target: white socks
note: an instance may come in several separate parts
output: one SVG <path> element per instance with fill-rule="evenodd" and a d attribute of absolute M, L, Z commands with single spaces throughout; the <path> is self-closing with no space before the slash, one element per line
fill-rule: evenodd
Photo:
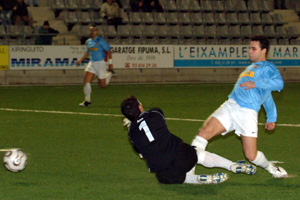
<path fill-rule="evenodd" d="M 91 102 L 91 91 L 92 91 L 90 83 L 85 83 L 84 88 L 85 101 Z"/>
<path fill-rule="evenodd" d="M 108 71 L 110 72 L 107 72 L 106 76 L 105 80 L 106 78 L 106 87 L 108 85 L 112 77 L 112 72 Z"/>
<path fill-rule="evenodd" d="M 199 147 L 199 149 L 204 151 L 205 150 L 208 143 L 209 142 L 205 139 L 197 135 L 193 141 L 192 142 L 191 146 L 195 146 L 198 150 Z"/>
<path fill-rule="evenodd" d="M 252 161 L 251 162 L 258 166 L 259 166 L 267 170 L 268 171 L 270 171 L 272 166 L 272 164 L 268 161 L 263 153 L 259 151 L 257 151 L 257 155 L 255 159 Z"/>
<path fill-rule="evenodd" d="M 197 161 L 197 163 L 209 168 L 217 167 L 226 169 L 230 171 L 230 167 L 233 163 L 233 162 L 216 154 L 201 150 L 197 150 L 198 163 Z"/>

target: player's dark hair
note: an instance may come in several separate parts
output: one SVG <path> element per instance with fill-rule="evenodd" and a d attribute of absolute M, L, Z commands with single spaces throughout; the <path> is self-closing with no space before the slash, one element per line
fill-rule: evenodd
<path fill-rule="evenodd" d="M 269 49 L 269 42 L 267 37 L 261 36 L 255 36 L 251 38 L 251 41 L 258 41 L 260 44 L 260 48 L 263 49 L 261 50 L 266 49 L 266 54 L 268 53 Z"/>
<path fill-rule="evenodd" d="M 121 111 L 123 115 L 131 121 L 132 121 L 138 118 L 141 112 L 139 108 L 139 106 L 140 104 L 135 96 L 131 96 L 122 101 L 121 106 Z"/>

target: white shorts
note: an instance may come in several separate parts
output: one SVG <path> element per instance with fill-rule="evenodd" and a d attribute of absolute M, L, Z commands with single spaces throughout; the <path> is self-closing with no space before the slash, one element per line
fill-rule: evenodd
<path fill-rule="evenodd" d="M 106 68 L 106 64 L 104 60 L 95 62 L 89 61 L 89 62 L 87 66 L 86 65 L 85 71 L 95 74 L 99 79 L 105 79 L 106 77 L 106 72 L 107 74 Z"/>
<path fill-rule="evenodd" d="M 226 135 L 227 133 L 232 131 L 235 130 L 235 134 L 239 136 L 241 135 L 249 137 L 256 137 L 257 139 L 258 133 L 258 129 L 257 125 L 258 121 L 258 113 L 254 110 L 249 109 L 240 107 L 233 99 L 229 99 L 220 106 L 211 116 L 217 118 L 222 124 L 225 128 L 226 132 L 222 133 L 222 135 Z"/>

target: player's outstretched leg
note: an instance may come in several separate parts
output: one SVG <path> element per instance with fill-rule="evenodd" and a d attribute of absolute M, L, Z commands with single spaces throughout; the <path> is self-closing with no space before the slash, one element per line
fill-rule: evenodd
<path fill-rule="evenodd" d="M 90 107 L 91 105 L 91 99 L 90 101 L 91 97 L 91 91 L 92 91 L 90 83 L 85 83 L 84 88 L 85 101 L 79 104 L 79 106 L 86 107 Z"/>
<path fill-rule="evenodd" d="M 223 173 L 218 173 L 210 175 L 203 175 L 205 174 L 200 175 L 196 175 L 195 172 L 195 166 L 193 169 L 186 174 L 186 178 L 184 182 L 184 183 L 193 184 L 216 184 L 221 183 L 225 181 L 229 178 L 227 174 Z"/>
<path fill-rule="evenodd" d="M 230 168 L 232 172 L 237 173 L 244 173 L 250 175 L 254 175 L 256 172 L 256 166 L 252 165 L 248 163 L 245 163 L 245 161 L 237 161 L 237 162 L 231 165 Z"/>

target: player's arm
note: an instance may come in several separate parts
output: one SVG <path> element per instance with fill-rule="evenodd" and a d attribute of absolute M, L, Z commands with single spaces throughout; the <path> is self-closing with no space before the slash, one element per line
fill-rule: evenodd
<path fill-rule="evenodd" d="M 256 87 L 261 89 L 265 89 L 275 91 L 279 91 L 283 89 L 284 85 L 284 83 L 280 73 L 275 67 L 267 66 L 265 68 L 264 74 L 265 76 L 266 77 L 261 80 L 255 82 Z"/>
<path fill-rule="evenodd" d="M 239 85 L 242 87 L 246 87 L 245 90 L 247 90 L 253 88 L 257 88 L 269 90 L 274 91 L 278 91 L 278 92 L 283 89 L 284 83 L 281 76 L 280 72 L 276 69 L 273 68 L 267 65 L 264 72 L 265 76 L 263 79 L 255 81 L 255 82 L 248 81 L 241 84 Z"/>
<path fill-rule="evenodd" d="M 277 111 L 275 103 L 272 96 L 271 94 L 263 104 L 265 110 L 267 115 L 267 121 L 265 125 L 265 129 L 269 130 L 273 130 L 275 127 L 275 123 L 277 120 Z"/>
<path fill-rule="evenodd" d="M 89 57 L 90 53 L 87 51 L 83 56 L 82 58 L 76 61 L 76 64 L 79 64 L 83 61 Z"/>

